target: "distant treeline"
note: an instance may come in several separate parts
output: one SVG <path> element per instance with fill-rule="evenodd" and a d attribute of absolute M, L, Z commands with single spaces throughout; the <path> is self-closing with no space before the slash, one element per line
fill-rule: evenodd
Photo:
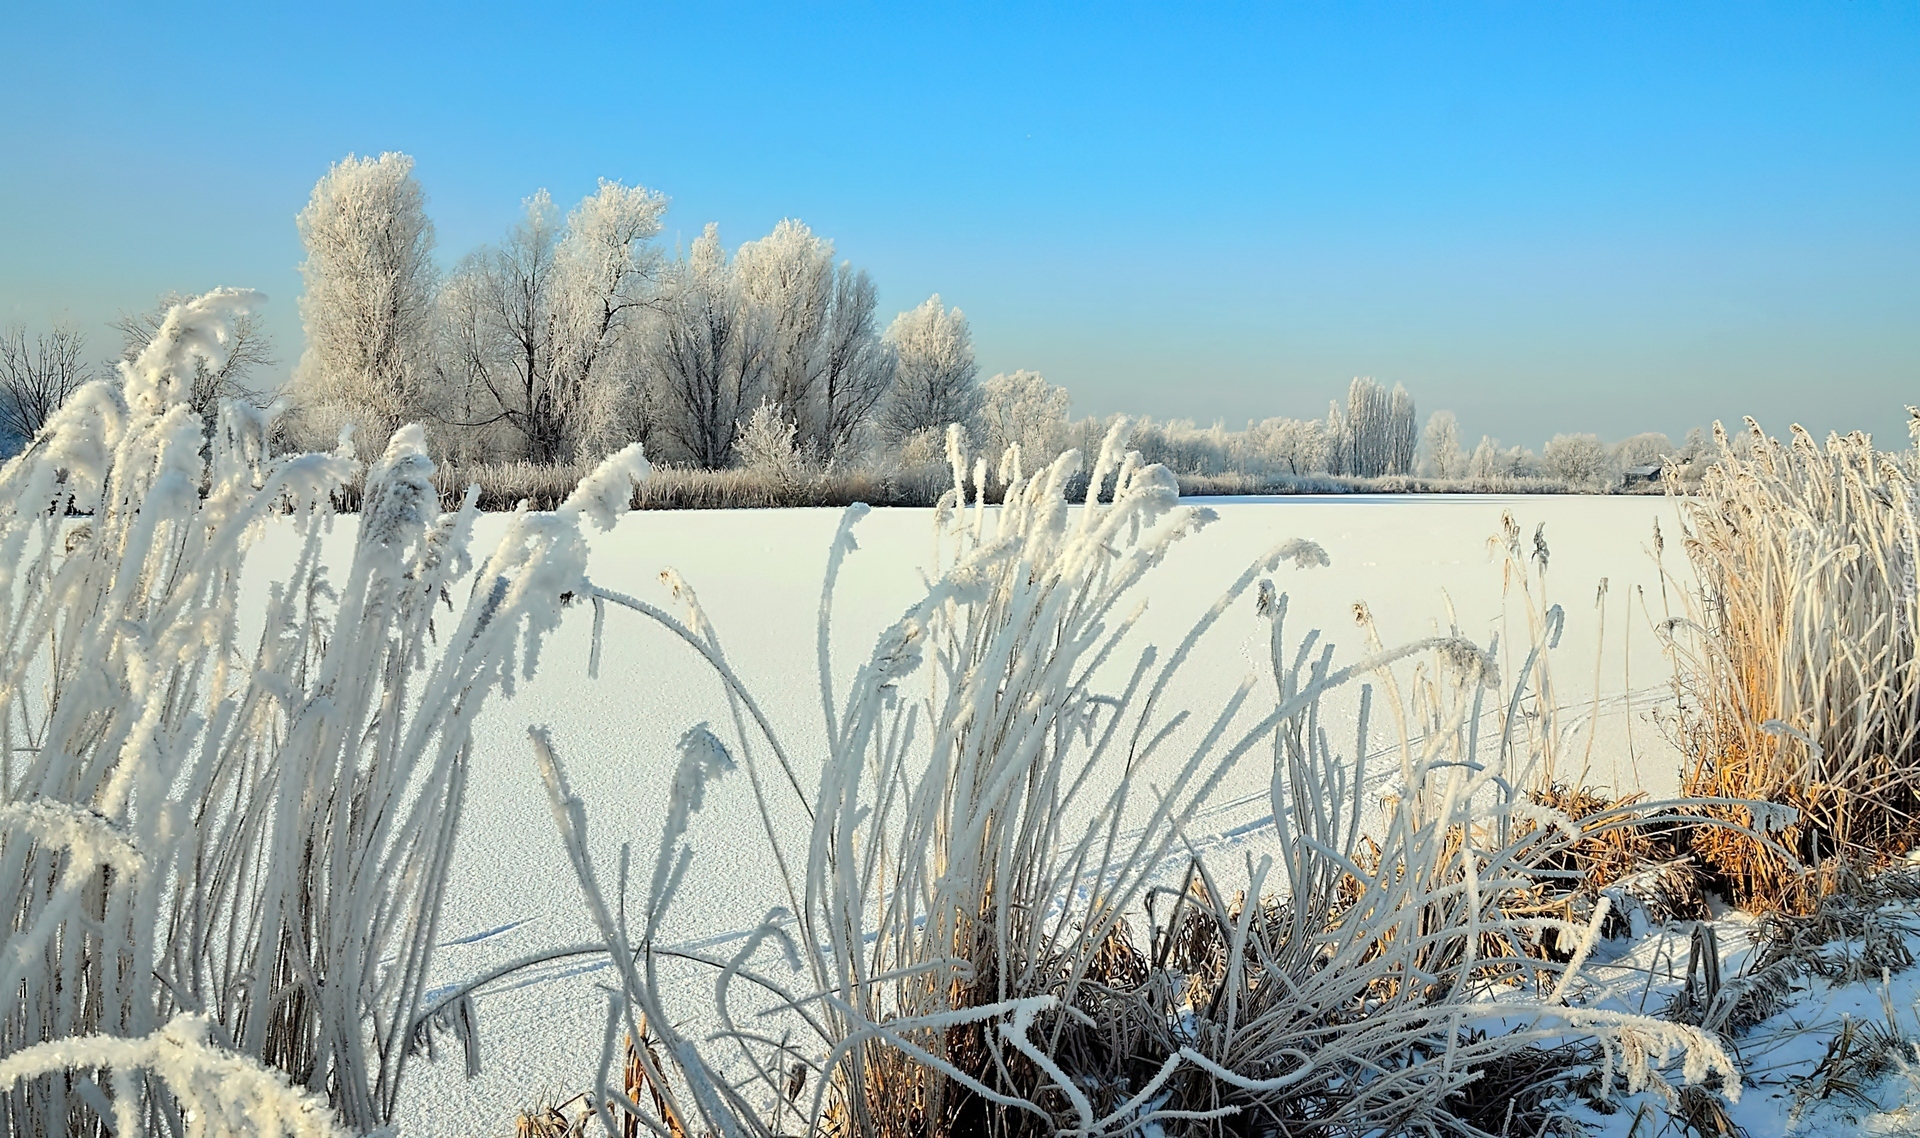
<path fill-rule="evenodd" d="M 340 161 L 320 179 L 297 222 L 305 250 L 301 349 L 286 384 L 264 381 L 277 358 L 255 314 L 239 318 L 219 368 L 197 364 L 185 398 L 209 422 L 221 400 L 279 401 L 282 445 L 334 450 L 345 431 L 362 459 L 377 456 L 400 424 L 421 422 L 444 477 L 479 480 L 488 505 L 551 501 L 585 463 L 637 440 L 660 470 L 646 506 L 768 505 L 930 501 L 946 485 L 944 428 L 960 422 L 979 451 L 997 456 L 1016 444 L 1029 470 L 1071 446 L 1095 454 L 1112 420 L 1069 417 L 1069 393 L 1029 370 L 979 379 L 966 315 L 935 297 L 882 323 L 870 274 L 836 258 L 833 244 L 792 219 L 728 252 L 712 224 L 682 250 L 658 245 L 667 198 L 608 180 L 564 215 L 544 189 L 525 200 L 523 217 L 498 244 L 473 250 L 443 272 L 412 158 L 392 153 Z M 1539 454 L 1485 437 L 1469 448 L 1452 413 L 1439 410 L 1420 423 L 1411 394 L 1361 377 L 1322 419 L 1272 418 L 1235 430 L 1180 421 L 1138 423 L 1133 445 L 1196 487 L 1233 486 L 1252 492 L 1340 492 L 1413 488 L 1606 492 L 1671 458 L 1685 469 L 1708 450 L 1698 431 L 1680 445 L 1651 433 L 1608 445 L 1591 434 L 1556 435 Z M 0 442 L 31 439 L 72 390 L 105 369 L 87 359 L 84 333 L 61 326 L 32 338 L 20 327 L 0 336 Z M 181 296 L 164 296 L 153 309 L 117 318 L 119 359 L 131 362 L 156 336 Z"/>

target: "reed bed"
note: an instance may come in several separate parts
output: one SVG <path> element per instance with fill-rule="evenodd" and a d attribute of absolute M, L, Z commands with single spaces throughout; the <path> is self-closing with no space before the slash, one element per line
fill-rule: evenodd
<path fill-rule="evenodd" d="M 83 386 L 24 452 L 0 469 L 0 882 L 7 914 L 0 971 L 0 1110 L 8 1134 L 324 1135 L 371 1132 L 390 1124 L 413 1053 L 408 1028 L 420 1012 L 470 759 L 470 727 L 490 694 L 528 673 L 568 599 L 584 591 L 585 522 L 611 525 L 645 466 L 636 447 L 595 471 L 553 514 L 517 513 L 491 555 L 470 548 L 476 495 L 442 515 L 420 428 L 403 428 L 364 474 L 347 453 L 272 455 L 267 413 L 229 404 L 210 440 L 184 397 L 197 364 L 217 371 L 252 296 L 225 289 L 174 307 L 149 346 L 112 381 Z M 241 583 L 248 549 L 268 524 L 291 528 L 299 549 L 291 573 L 268 592 L 256 644 L 242 643 Z M 320 550 L 335 497 L 356 480 L 364 489 L 350 562 L 328 567 Z M 458 614 L 435 610 L 463 590 L 475 598 Z"/>
<path fill-rule="evenodd" d="M 1897 860 L 1920 842 L 1920 771 L 1915 748 L 1920 732 L 1920 676 L 1915 655 L 1920 619 L 1914 591 L 1920 536 L 1914 513 L 1912 467 L 1876 450 L 1864 435 L 1830 436 L 1824 447 L 1796 426 L 1785 443 L 1770 438 L 1749 418 L 1745 446 L 1731 447 L 1721 431 L 1722 456 L 1686 507 L 1685 551 L 1702 590 L 1699 602 L 1665 624 L 1681 685 L 1689 795 L 1762 800 L 1793 808 L 1776 850 L 1730 830 L 1706 830 L 1695 836 L 1694 851 L 1737 903 L 1757 908 L 1806 912 L 1852 870 L 1870 870 Z M 1735 819 L 1751 822 L 1750 811 L 1734 810 Z"/>
<path fill-rule="evenodd" d="M 1139 609 L 1128 595 L 1174 544 L 1211 520 L 1210 511 L 1178 502 L 1174 476 L 1127 451 L 1116 427 L 1084 484 L 1117 488 L 1070 511 L 1064 493 L 1080 462 L 1072 453 L 1029 478 L 1008 469 L 1005 508 L 990 514 L 966 491 L 988 472 L 950 438 L 951 486 L 935 515 L 939 569 L 925 597 L 882 636 L 843 693 L 827 673 L 834 583 L 863 511 L 849 509 L 831 552 L 818 621 L 825 759 L 807 780 L 732 669 L 710 620 L 676 579 L 677 611 L 596 589 L 593 603 L 633 609 L 677 638 L 723 679 L 732 704 L 730 742 L 701 724 L 687 733 L 653 864 L 605 881 L 585 841 L 589 807 L 573 793 L 555 736 L 536 730 L 532 740 L 560 834 L 619 975 L 590 1106 L 607 1132 L 768 1135 L 1512 1133 L 1515 1098 L 1484 1094 L 1493 1072 L 1529 1070 L 1547 1087 L 1573 1039 L 1589 1043 L 1583 1057 L 1634 1089 L 1712 1082 L 1737 1097 L 1733 1062 L 1714 1036 L 1687 1025 L 1582 1006 L 1580 971 L 1607 908 L 1580 925 L 1556 915 L 1580 874 L 1562 869 L 1583 837 L 1634 824 L 1658 803 L 1592 811 L 1582 825 L 1523 791 L 1545 760 L 1514 709 L 1538 672 L 1545 639 L 1503 686 L 1492 652 L 1454 631 L 1340 666 L 1317 631 L 1291 638 L 1273 571 L 1326 563 L 1312 542 L 1290 541 L 1241 574 L 1170 653 L 1130 645 Z M 727 958 L 664 948 L 678 883 L 702 870 L 689 838 L 715 781 L 744 773 L 784 888 L 739 952 Z M 1252 762 L 1271 770 L 1272 831 L 1233 891 L 1191 843 L 1190 825 L 1232 767 Z M 1219 623 L 1248 621 L 1266 631 L 1269 661 L 1200 717 L 1159 703 L 1197 639 Z M 1351 753 L 1330 740 L 1323 698 L 1357 684 L 1363 713 Z M 1379 818 L 1364 761 L 1380 731 L 1398 744 Z M 663 969 L 710 968 L 711 990 L 694 1005 L 673 1005 Z M 423 1023 L 460 1025 L 472 988 L 449 993 Z M 812 821 L 810 832 L 783 829 L 775 800 L 791 797 Z M 1545 1126 L 1546 1094 L 1532 1094 L 1526 1132 Z M 714 1034 L 690 1036 L 678 1025 L 718 1020 Z"/>
<path fill-rule="evenodd" d="M 631 505 L 635 509 L 739 509 L 849 506 L 855 503 L 886 506 L 930 506 L 938 500 L 949 476 L 945 468 L 818 470 L 799 468 L 768 470 L 742 468 L 718 470 L 654 465 L 651 477 L 636 485 Z M 446 508 L 454 508 L 470 486 L 479 486 L 478 507 L 483 510 L 512 510 L 524 501 L 534 510 L 555 509 L 591 471 L 591 465 L 539 465 L 524 462 L 450 467 L 436 473 L 435 484 Z"/>

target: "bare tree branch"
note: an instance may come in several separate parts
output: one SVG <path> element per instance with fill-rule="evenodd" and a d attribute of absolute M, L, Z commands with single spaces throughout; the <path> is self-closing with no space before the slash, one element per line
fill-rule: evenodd
<path fill-rule="evenodd" d="M 82 357 L 85 345 L 84 334 L 64 324 L 34 337 L 30 344 L 24 328 L 15 327 L 0 335 L 0 433 L 23 443 L 32 439 L 70 394 L 93 377 Z"/>

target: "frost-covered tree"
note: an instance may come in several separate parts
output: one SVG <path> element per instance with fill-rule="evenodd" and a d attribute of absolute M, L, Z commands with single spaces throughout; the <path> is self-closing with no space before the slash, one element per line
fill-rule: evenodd
<path fill-rule="evenodd" d="M 798 439 L 796 424 L 784 414 L 780 405 L 764 399 L 740 427 L 735 443 L 734 457 L 740 467 L 779 481 L 794 479 L 806 466 L 804 450 Z"/>
<path fill-rule="evenodd" d="M 1191 419 L 1159 422 L 1143 417 L 1132 426 L 1132 442 L 1146 463 L 1159 463 L 1180 474 L 1215 475 L 1226 471 L 1231 463 L 1232 442 L 1223 424 L 1216 423 L 1208 428 L 1199 428 Z"/>
<path fill-rule="evenodd" d="M 1546 473 L 1571 485 L 1589 487 L 1610 486 L 1619 478 L 1619 472 L 1607 447 L 1596 435 L 1585 433 L 1555 435 L 1544 447 L 1541 458 Z"/>
<path fill-rule="evenodd" d="M 1071 401 L 1066 389 L 1050 384 L 1038 373 L 1021 369 L 1013 373 L 994 375 L 983 384 L 979 420 L 984 436 L 984 454 L 996 463 L 1010 446 L 1019 445 L 1023 470 L 1035 471 L 1059 453 Z"/>
<path fill-rule="evenodd" d="M 379 455 L 395 429 L 428 413 L 432 380 L 432 319 L 437 276 L 433 259 L 434 235 L 410 156 L 387 152 L 376 158 L 346 157 L 320 179 L 296 222 L 307 255 L 301 267 L 306 290 L 299 301 L 306 345 L 294 376 L 294 395 L 313 426 L 352 425 L 363 455 Z"/>
<path fill-rule="evenodd" d="M 1612 449 L 1616 466 L 1623 468 L 1656 465 L 1677 452 L 1670 438 L 1662 432 L 1647 432 L 1631 436 L 1614 445 Z"/>
<path fill-rule="evenodd" d="M 89 366 L 82 357 L 85 347 L 85 333 L 60 325 L 29 340 L 24 329 L 16 327 L 0 333 L 0 453 L 9 452 L 33 439 L 70 394 L 91 379 Z"/>
<path fill-rule="evenodd" d="M 1384 387 L 1370 378 L 1358 377 L 1351 382 L 1343 423 L 1345 473 L 1360 477 L 1376 477 L 1389 473 L 1394 455 L 1394 434 L 1392 397 Z"/>
<path fill-rule="evenodd" d="M 730 466 L 739 432 L 752 407 L 763 395 L 772 339 L 757 306 L 746 302 L 718 236 L 717 226 L 709 223 L 683 259 L 673 264 L 666 275 L 661 320 L 647 352 L 651 383 L 655 384 L 664 413 L 656 429 L 689 461 L 709 469 Z"/>
<path fill-rule="evenodd" d="M 1229 438 L 1229 461 L 1232 468 L 1243 473 L 1261 475 L 1301 473 L 1295 467 L 1291 434 L 1299 424 L 1298 420 L 1276 417 L 1248 423 L 1247 429 Z M 1314 424 L 1314 434 L 1318 438 L 1318 426 Z"/>
<path fill-rule="evenodd" d="M 1412 473 L 1417 452 L 1417 415 L 1412 398 L 1403 385 L 1395 384 L 1389 399 L 1385 439 L 1386 465 L 1385 474 L 1404 475 Z"/>
<path fill-rule="evenodd" d="M 1467 477 L 1479 481 L 1487 481 L 1506 476 L 1507 471 L 1503 465 L 1503 455 L 1497 439 L 1484 435 L 1475 448 L 1467 462 Z"/>
<path fill-rule="evenodd" d="M 443 304 L 450 353 L 443 365 L 466 428 L 503 423 L 517 436 L 522 457 L 537 464 L 578 460 L 620 441 L 622 417 L 634 376 L 618 367 L 624 340 L 640 333 L 642 311 L 656 304 L 660 254 L 649 242 L 659 231 L 667 199 L 649 190 L 604 180 L 561 223 L 550 195 L 543 189 L 527 200 L 524 217 L 501 247 L 481 250 L 462 261 Z"/>
<path fill-rule="evenodd" d="M 893 384 L 897 353 L 881 336 L 876 319 L 877 292 L 869 274 L 843 261 L 835 273 L 832 303 L 829 308 L 827 326 L 822 337 L 822 363 L 819 380 L 823 427 L 818 438 L 823 458 L 830 460 L 848 451 Z"/>
<path fill-rule="evenodd" d="M 1325 472 L 1334 475 L 1350 474 L 1351 446 L 1346 415 L 1337 400 L 1329 402 L 1328 414 L 1322 426 L 1322 433 L 1325 443 L 1323 461 Z"/>
<path fill-rule="evenodd" d="M 873 412 L 892 379 L 893 356 L 882 341 L 875 320 L 876 292 L 869 274 L 843 262 L 835 269 L 833 242 L 814 235 L 804 223 L 787 218 L 766 238 L 743 244 L 734 254 L 733 274 L 744 301 L 755 307 L 767 334 L 766 395 L 796 427 L 797 438 L 826 460 L 845 450 Z"/>
<path fill-rule="evenodd" d="M 231 338 L 217 367 L 200 355 L 193 358 L 187 398 L 188 406 L 211 426 L 216 420 L 220 402 L 231 399 L 259 402 L 264 398 L 255 372 L 274 365 L 273 345 L 257 312 L 243 311 L 233 315 L 228 330 Z M 170 311 L 194 299 L 176 291 L 163 294 L 155 306 L 142 312 L 123 313 L 112 325 L 122 336 L 121 360 L 132 364 L 160 332 Z"/>
<path fill-rule="evenodd" d="M 898 440 L 922 428 L 971 423 L 979 408 L 980 394 L 976 378 L 977 373 L 967 320 L 959 308 L 946 309 L 937 293 L 921 305 L 898 315 L 885 335 L 897 355 L 893 385 L 882 412 L 881 427 L 886 438 Z"/>
<path fill-rule="evenodd" d="M 822 408 L 816 406 L 825 358 L 823 341 L 834 296 L 835 278 L 832 243 L 814 235 L 804 223 L 786 218 L 767 237 L 742 244 L 733 255 L 733 273 L 743 299 L 760 308 L 767 332 L 767 396 L 806 438 L 819 435 Z"/>
<path fill-rule="evenodd" d="M 1461 445 L 1457 419 L 1452 411 L 1440 410 L 1431 414 L 1424 429 L 1421 449 L 1425 471 L 1429 476 L 1439 479 L 1457 479 L 1467 475 L 1468 458 Z"/>
<path fill-rule="evenodd" d="M 524 454 L 523 438 L 499 413 L 498 403 L 487 385 L 491 375 L 507 366 L 506 353 L 499 348 L 492 282 L 482 262 L 485 252 L 470 254 L 447 278 L 436 300 L 437 413 L 443 425 L 442 455 L 457 464 L 518 458 Z"/>
<path fill-rule="evenodd" d="M 1324 424 L 1316 420 L 1285 419 L 1273 436 L 1271 446 L 1272 459 L 1283 472 L 1299 475 L 1311 474 L 1325 469 L 1329 442 Z"/>

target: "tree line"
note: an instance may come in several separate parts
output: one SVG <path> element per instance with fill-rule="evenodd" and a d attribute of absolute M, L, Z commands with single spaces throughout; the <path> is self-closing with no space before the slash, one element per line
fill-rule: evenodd
<path fill-rule="evenodd" d="M 441 267 L 426 199 L 409 156 L 345 157 L 320 178 L 296 221 L 305 253 L 299 307 L 304 342 L 289 381 L 264 394 L 262 376 L 277 360 L 255 316 L 242 317 L 224 365 L 192 376 L 189 404 L 209 418 L 222 398 L 282 399 L 285 443 L 331 450 L 344 435 L 363 458 L 377 455 L 401 424 L 422 422 L 437 458 L 456 467 L 577 465 L 638 440 L 655 460 L 689 468 L 831 469 L 860 463 L 939 464 L 946 424 L 962 423 L 992 455 L 1017 443 L 1029 469 L 1069 446 L 1096 447 L 1107 421 L 1069 419 L 1069 393 L 1029 370 L 979 379 L 966 315 L 935 296 L 882 324 L 874 280 L 797 219 L 728 251 L 711 223 L 686 248 L 664 249 L 659 240 L 669 200 L 659 192 L 608 180 L 564 213 L 545 189 L 533 194 L 503 239 Z M 1408 391 L 1358 377 L 1323 420 L 1265 419 L 1237 432 L 1179 422 L 1143 425 L 1135 436 L 1146 457 L 1190 475 L 1422 477 L 1487 483 L 1542 478 L 1601 489 L 1625 468 L 1684 453 L 1662 435 L 1642 435 L 1610 447 L 1591 435 L 1557 435 L 1541 455 L 1485 438 L 1469 451 L 1451 412 L 1435 412 L 1421 429 Z M 70 391 L 100 371 L 85 359 L 85 335 L 63 326 L 30 340 L 21 328 L 0 335 L 0 436 L 29 440 Z M 113 323 L 128 361 L 153 338 L 176 296 Z"/>
<path fill-rule="evenodd" d="M 664 461 L 717 470 L 738 462 L 744 431 L 762 406 L 819 465 L 847 460 L 863 444 L 899 442 L 914 432 L 974 417 L 980 396 L 967 318 L 935 296 L 881 326 L 872 276 L 835 256 L 834 244 L 793 219 L 729 252 L 712 223 L 686 248 L 667 252 L 658 243 L 668 199 L 653 191 L 606 180 L 564 215 L 544 189 L 526 200 L 521 218 L 499 243 L 469 252 L 443 275 L 436 267 L 433 227 L 409 157 L 391 154 L 340 161 L 321 179 L 297 221 L 306 253 L 301 314 L 306 343 L 290 389 L 299 429 L 314 437 L 350 427 L 363 453 L 374 453 L 402 422 L 423 421 L 441 454 L 459 464 L 517 460 L 540 465 L 580 462 L 636 440 Z"/>

